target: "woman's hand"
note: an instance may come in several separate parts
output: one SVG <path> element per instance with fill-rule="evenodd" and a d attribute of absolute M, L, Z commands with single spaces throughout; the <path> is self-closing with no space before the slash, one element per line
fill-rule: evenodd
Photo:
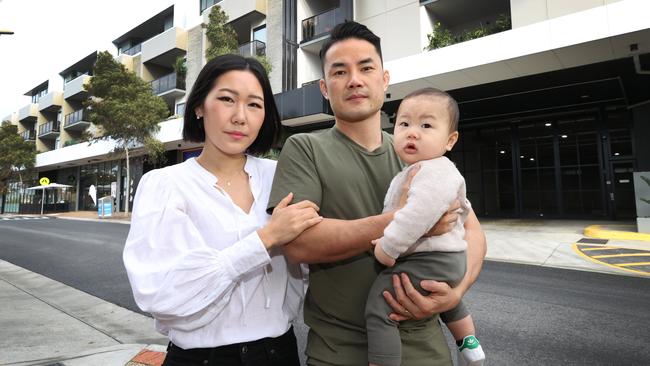
<path fill-rule="evenodd" d="M 289 193 L 286 197 L 279 202 L 274 209 L 271 218 L 267 224 L 258 230 L 258 234 L 267 249 L 279 245 L 283 245 L 293 240 L 305 230 L 322 221 L 322 217 L 318 215 L 319 207 L 311 201 L 304 200 L 295 204 L 288 205 L 293 198 L 293 193 Z"/>

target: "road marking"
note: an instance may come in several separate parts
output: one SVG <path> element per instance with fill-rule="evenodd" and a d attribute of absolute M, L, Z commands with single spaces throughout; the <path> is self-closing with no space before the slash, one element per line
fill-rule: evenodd
<path fill-rule="evenodd" d="M 586 251 L 603 250 L 613 250 L 620 249 L 617 247 L 596 247 L 592 248 L 582 248 L 582 251 Z"/>
<path fill-rule="evenodd" d="M 617 265 L 622 267 L 625 266 L 646 266 L 650 265 L 650 262 L 634 262 L 636 263 L 631 263 L 619 264 Z"/>
<path fill-rule="evenodd" d="M 52 217 L 46 216 L 39 216 L 35 217 L 25 216 L 13 216 L 11 217 L 6 217 L 0 218 L 2 221 L 21 220 L 25 220 L 44 219 L 52 219 Z"/>
<path fill-rule="evenodd" d="M 600 255 L 592 256 L 592 258 L 599 259 L 608 258 L 627 257 L 631 257 L 646 256 L 650 257 L 650 252 L 643 252 L 639 253 L 630 253 L 618 254 L 604 255 Z"/>
<path fill-rule="evenodd" d="M 650 251 L 611 246 L 601 246 L 590 244 L 586 244 L 574 243 L 572 247 L 577 254 L 593 262 L 639 275 L 650 276 L 650 262 L 646 261 L 642 262 L 634 261 L 637 257 L 646 257 L 650 258 Z M 611 253 L 616 251 L 619 253 L 607 254 L 599 254 L 599 250 L 608 251 Z"/>

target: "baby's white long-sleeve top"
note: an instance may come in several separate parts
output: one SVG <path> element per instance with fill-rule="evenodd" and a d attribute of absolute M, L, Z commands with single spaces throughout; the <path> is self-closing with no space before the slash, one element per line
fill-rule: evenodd
<path fill-rule="evenodd" d="M 142 176 L 135 198 L 130 230 L 126 243 L 123 258 L 136 302 L 141 309 L 154 315 L 156 329 L 181 348 L 205 348 L 280 336 L 287 331 L 299 308 L 304 287 L 300 267 L 287 262 L 280 248 L 267 251 L 256 231 L 269 220 L 266 209 L 276 165 L 274 161 L 248 156 L 244 169 L 248 175 L 255 202 L 247 214 L 231 200 L 227 193 L 216 186 L 217 178 L 192 159 L 176 165 L 152 171 Z"/>
<path fill-rule="evenodd" d="M 466 190 L 465 181 L 453 162 L 444 156 L 419 162 L 421 167 L 412 180 L 407 196 L 407 203 L 396 212 L 393 219 L 385 229 L 379 244 L 390 257 L 395 258 L 415 252 L 440 251 L 445 252 L 456 252 L 466 250 L 467 244 L 464 238 L 465 232 L 463 226 L 471 206 L 466 197 Z M 423 237 L 438 221 L 456 199 L 460 202 L 462 211 L 456 224 L 451 232 L 439 236 Z M 411 165 L 406 167 L 394 177 L 387 192 L 384 203 L 384 212 L 394 210 L 398 206 L 401 193 L 409 172 L 415 165 Z"/>

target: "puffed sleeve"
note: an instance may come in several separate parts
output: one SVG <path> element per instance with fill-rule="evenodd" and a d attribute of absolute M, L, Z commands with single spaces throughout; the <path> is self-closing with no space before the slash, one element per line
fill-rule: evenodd
<path fill-rule="evenodd" d="M 271 261 L 269 254 L 255 231 L 226 249 L 218 250 L 208 246 L 197 228 L 188 216 L 185 202 L 175 188 L 171 177 L 167 177 L 164 169 L 147 173 L 141 180 L 135 198 L 130 230 L 123 253 L 123 258 L 136 303 L 142 310 L 150 313 L 162 324 L 186 331 L 202 327 L 219 315 L 229 301 L 237 281 L 245 274 L 262 267 Z"/>

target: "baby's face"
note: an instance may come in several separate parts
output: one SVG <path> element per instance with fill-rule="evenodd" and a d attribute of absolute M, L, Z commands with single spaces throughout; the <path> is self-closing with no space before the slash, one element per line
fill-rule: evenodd
<path fill-rule="evenodd" d="M 410 164 L 420 161 L 439 157 L 452 148 L 458 137 L 458 132 L 450 132 L 450 117 L 447 107 L 447 102 L 444 98 L 428 96 L 417 96 L 403 101 L 398 110 L 394 135 L 394 149 L 403 162 Z"/>

